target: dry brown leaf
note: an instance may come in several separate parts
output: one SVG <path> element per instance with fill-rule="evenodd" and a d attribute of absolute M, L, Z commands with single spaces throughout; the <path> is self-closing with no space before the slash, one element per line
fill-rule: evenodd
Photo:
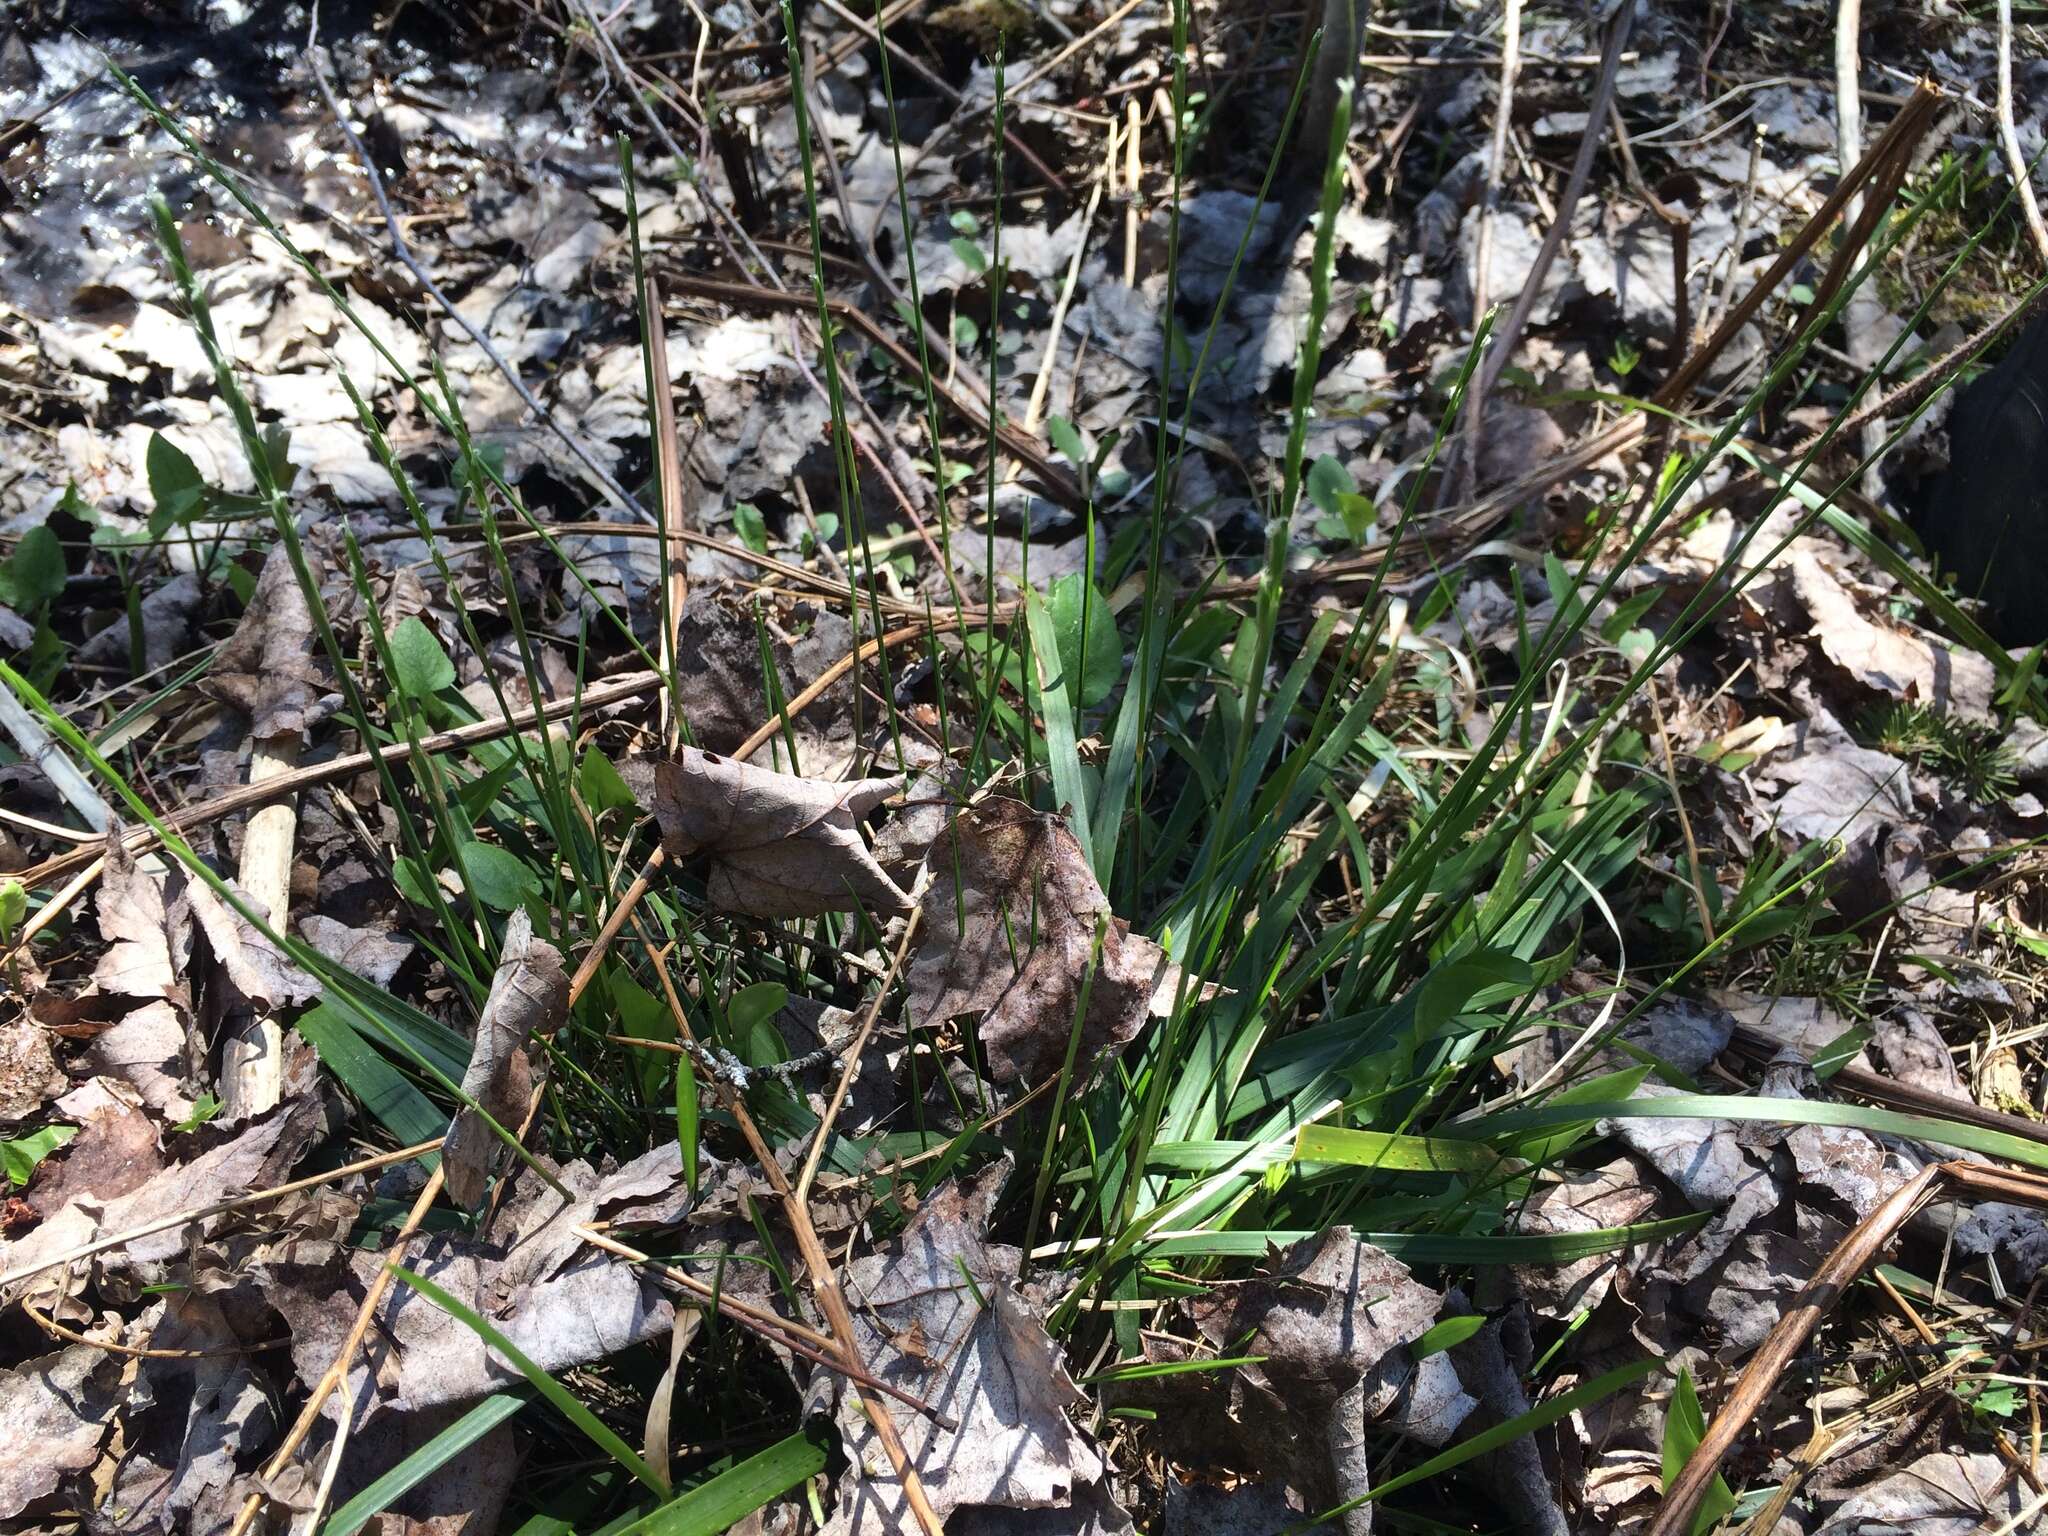
<path fill-rule="evenodd" d="M 1633 1224 L 1649 1219 L 1659 1203 L 1659 1192 L 1645 1180 L 1641 1167 L 1628 1158 L 1618 1158 L 1599 1168 L 1569 1171 L 1560 1183 L 1545 1186 L 1516 1213 L 1515 1231 L 1527 1234 L 1558 1235 Z M 1515 1266 L 1515 1274 L 1532 1309 L 1540 1315 L 1560 1320 L 1598 1307 L 1612 1289 L 1616 1276 L 1631 1257 L 1626 1253 L 1600 1253 L 1565 1262 L 1550 1261 Z"/>
<path fill-rule="evenodd" d="M 1896 698 L 1923 702 L 1970 720 L 1990 721 L 1997 682 L 1994 670 L 1987 659 L 1919 633 L 1873 622 L 1862 613 L 1853 597 L 1808 548 L 1794 548 L 1790 562 L 1795 590 L 1812 620 L 1813 631 L 1827 657 L 1869 688 Z"/>
<path fill-rule="evenodd" d="M 297 966 L 259 928 L 202 884 L 194 880 L 185 886 L 181 899 L 196 919 L 226 979 L 241 998 L 267 1012 L 283 1006 L 303 1004 L 320 995 L 320 984 Z"/>
<path fill-rule="evenodd" d="M 1431 1446 L 1445 1444 L 1476 1405 L 1447 1353 L 1415 1360 L 1406 1348 L 1437 1322 L 1447 1298 L 1412 1278 L 1406 1266 L 1341 1226 L 1283 1250 L 1253 1279 L 1220 1284 L 1189 1309 L 1201 1337 L 1222 1352 L 1263 1357 L 1258 1363 L 1220 1372 L 1165 1376 L 1124 1388 L 1129 1400 L 1157 1409 L 1156 1430 L 1188 1466 L 1223 1465 L 1298 1490 L 1310 1510 L 1328 1509 L 1365 1491 L 1374 1482 L 1366 1430 L 1375 1424 L 1412 1434 Z M 1341 1516 L 1337 1528 L 1358 1536 L 1371 1529 L 1370 1505 Z M 1147 1335 L 1148 1358 L 1187 1358 L 1179 1342 Z"/>
<path fill-rule="evenodd" d="M 86 1060 L 96 1073 L 129 1085 L 147 1105 L 175 1123 L 192 1115 L 194 1101 L 186 1092 L 188 1033 L 178 1012 L 169 1001 L 156 1001 L 134 1011 L 87 1045 Z"/>
<path fill-rule="evenodd" d="M 127 1194 L 103 1202 L 73 1202 L 17 1241 L 0 1245 L 0 1269 L 12 1270 L 48 1261 L 102 1233 L 111 1234 L 218 1202 L 224 1198 L 275 1182 L 325 1130 L 325 1113 L 315 1097 L 302 1097 L 186 1163 L 167 1168 Z M 170 1258 L 185 1249 L 197 1226 L 187 1222 L 95 1255 L 91 1264 L 103 1271 L 123 1269 L 138 1263 Z M 45 1270 L 0 1291 L 0 1307 L 24 1295 L 40 1295 L 64 1286 L 61 1272 Z"/>
<path fill-rule="evenodd" d="M 517 1124 L 530 1097 L 532 1076 L 525 1046 L 535 1031 L 552 1032 L 567 1014 L 569 982 L 559 950 L 534 935 L 530 918 L 522 907 L 510 916 L 499 965 L 479 1020 L 471 1059 L 462 1082 L 463 1092 L 500 1125 Z M 456 1202 L 473 1209 L 481 1199 L 498 1144 L 495 1132 L 478 1111 L 466 1105 L 455 1116 L 441 1153 L 448 1192 Z"/>
<path fill-rule="evenodd" d="M 24 1017 L 0 1027 L 0 1125 L 10 1125 L 33 1115 L 49 1098 L 64 1091 L 69 1082 L 56 1061 L 48 1031 L 32 1019 Z"/>
<path fill-rule="evenodd" d="M 763 686 L 762 642 L 765 637 L 780 698 L 792 698 L 852 649 L 852 629 L 842 614 L 803 602 L 783 617 L 773 605 L 719 587 L 693 586 L 677 619 L 676 662 L 680 711 L 697 747 L 718 754 L 733 752 L 769 715 L 773 705 Z M 766 748 L 764 761 L 780 770 L 828 777 L 847 766 L 853 737 L 850 726 L 853 691 L 850 679 L 836 684 L 789 722 L 798 757 L 794 767 L 787 761 L 788 745 L 780 730 Z"/>
<path fill-rule="evenodd" d="M 940 1518 L 977 1531 L 1009 1511 L 1037 1511 L 1030 1529 L 1052 1536 L 1131 1528 L 1103 1486 L 1105 1462 L 1092 1443 L 1068 1421 L 1065 1410 L 1083 1401 L 1043 1325 L 1038 1287 L 1017 1285 L 1021 1253 L 983 1240 L 989 1211 L 1012 1165 L 996 1163 L 972 1184 L 953 1183 L 935 1192 L 889 1250 L 850 1263 L 846 1288 L 862 1302 L 855 1312 L 855 1351 L 876 1373 L 924 1399 L 959 1425 L 951 1431 L 921 1415 L 899 1413 L 898 1430 Z M 838 1418 L 851 1463 L 841 1481 L 826 1536 L 890 1536 L 913 1526 L 903 1494 L 857 1394 L 837 1383 Z M 916 1353 L 899 1342 L 915 1334 Z M 967 1275 L 989 1304 L 978 1303 Z"/>
<path fill-rule="evenodd" d="M 1986 1530 L 1999 1529 L 2022 1509 L 2030 1491 L 1998 1457 L 1988 1452 L 1972 1454 L 1943 1451 L 1928 1454 L 1860 1489 L 1830 1512 L 1815 1536 L 1978 1536 Z"/>
<path fill-rule="evenodd" d="M 260 741 L 291 734 L 304 743 L 311 727 L 327 712 L 322 702 L 325 684 L 314 654 L 316 634 L 310 609 L 284 544 L 279 543 L 268 554 L 248 606 L 231 637 L 220 647 L 203 687 L 215 697 L 250 716 L 250 735 Z"/>
<path fill-rule="evenodd" d="M 862 839 L 857 820 L 901 790 L 899 778 L 874 778 L 841 783 L 792 777 L 684 747 L 678 760 L 656 765 L 652 806 L 671 860 L 708 857 L 707 896 L 716 907 L 760 918 L 799 918 L 862 908 L 882 916 L 906 909 L 913 903 L 875 861 Z"/>
<path fill-rule="evenodd" d="M 136 1327 L 156 1349 L 201 1351 L 196 1359 L 147 1359 L 124 1405 L 123 1426 L 127 1447 L 107 1503 L 123 1533 L 221 1530 L 234 1511 L 224 1495 L 238 1471 L 238 1461 L 268 1446 L 277 1428 L 274 1387 L 260 1369 L 261 1361 L 213 1297 L 186 1291 L 159 1303 Z"/>
<path fill-rule="evenodd" d="M 1733 1123 L 1713 1120 L 1644 1117 L 1603 1122 L 1603 1129 L 1648 1161 L 1683 1194 L 1696 1210 L 1715 1211 L 1716 1217 L 1663 1262 L 1678 1280 L 1692 1280 L 1721 1256 L 1736 1238 L 1778 1207 L 1782 1195 L 1771 1173 L 1768 1157 L 1747 1148 Z M 1639 1092 L 1638 1097 L 1665 1097 L 1677 1091 L 1652 1084 Z"/>
<path fill-rule="evenodd" d="M 0 1377 L 0 1445 L 7 1449 L 0 1457 L 0 1520 L 12 1520 L 31 1504 L 55 1491 L 66 1476 L 92 1466 L 120 1398 L 120 1367 L 103 1351 L 90 1345 L 72 1345 L 59 1352 L 26 1361 Z"/>
<path fill-rule="evenodd" d="M 388 986 L 398 970 L 415 951 L 414 942 L 395 936 L 389 929 L 351 926 L 321 914 L 309 914 L 299 920 L 299 933 L 314 949 L 350 972 L 378 986 Z"/>
<path fill-rule="evenodd" d="M 1160 996 L 1170 1000 L 1180 976 L 1161 948 L 1116 917 L 1063 818 L 1036 812 L 1017 800 L 995 797 L 960 812 L 927 856 L 931 879 L 924 901 L 921 946 L 908 977 L 908 1017 L 928 1026 L 966 1015 L 980 1014 L 979 1034 L 990 1069 L 1000 1083 L 1037 1082 L 1059 1070 L 1064 1061 L 1084 982 L 1094 970 L 1076 1064 L 1082 1072 L 1135 1037 Z M 1094 961 L 1098 929 L 1101 934 L 1099 967 Z"/>
<path fill-rule="evenodd" d="M 87 1116 L 77 1136 L 56 1156 L 41 1165 L 27 1197 L 39 1214 L 48 1217 L 80 1198 L 103 1202 L 130 1193 L 161 1171 L 164 1165 L 156 1128 L 144 1112 L 114 1103 Z"/>
<path fill-rule="evenodd" d="M 568 1202 L 539 1180 L 522 1180 L 500 1210 L 489 1241 L 445 1233 L 421 1240 L 412 1251 L 409 1265 L 485 1316 L 543 1369 L 563 1372 L 667 1333 L 674 1314 L 658 1286 L 633 1267 L 590 1248 L 573 1230 L 577 1224 L 602 1220 L 613 1230 L 680 1221 L 690 1205 L 678 1147 L 672 1141 L 605 1177 L 578 1161 L 553 1172 L 573 1196 Z M 356 1425 L 464 1401 L 524 1379 L 462 1322 L 396 1286 L 385 1299 L 350 1380 Z M 377 1253 L 346 1250 L 343 1267 L 322 1257 L 308 1264 L 286 1256 L 258 1265 L 263 1296 L 291 1325 L 293 1359 L 304 1380 L 316 1380 L 332 1361 L 383 1261 Z M 345 1405 L 339 1392 L 325 1405 L 328 1418 L 338 1420 Z"/>
<path fill-rule="evenodd" d="M 149 999 L 171 997 L 190 957 L 191 923 L 174 920 L 167 908 L 163 873 L 141 870 L 119 838 L 109 838 L 97 907 L 101 934 L 107 945 L 94 970 L 93 983 L 102 992 Z"/>

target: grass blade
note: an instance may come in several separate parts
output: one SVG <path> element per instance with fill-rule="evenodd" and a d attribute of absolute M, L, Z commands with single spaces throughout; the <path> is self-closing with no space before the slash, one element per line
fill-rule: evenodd
<path fill-rule="evenodd" d="M 472 1330 L 524 1376 L 543 1397 L 613 1459 L 657 1494 L 666 1495 L 667 1487 L 646 1461 L 552 1376 L 523 1353 L 498 1329 L 434 1282 L 402 1266 L 392 1269 L 394 1277 L 431 1301 Z"/>
<path fill-rule="evenodd" d="M 355 1532 L 482 1437 L 525 1407 L 523 1399 L 505 1395 L 493 1395 L 482 1400 L 457 1420 L 384 1473 L 333 1514 L 322 1527 L 322 1536 L 354 1536 Z"/>

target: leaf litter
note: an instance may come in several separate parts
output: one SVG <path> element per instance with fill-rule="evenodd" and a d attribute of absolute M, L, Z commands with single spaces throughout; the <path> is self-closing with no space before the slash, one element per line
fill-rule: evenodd
<path fill-rule="evenodd" d="M 955 1529 L 1268 1531 L 1653 1356 L 1662 1368 L 1449 1474 L 1472 1523 L 1640 1529 L 1669 1462 L 1672 1383 L 1682 1368 L 1711 1408 L 1839 1240 L 1929 1159 L 1940 1141 L 1846 1126 L 1600 1113 L 1485 1178 L 1378 1167 L 1340 1187 L 1327 1169 L 1264 1160 L 1317 1116 L 1428 1139 L 1445 1102 L 1331 1040 L 1381 1042 L 1485 1099 L 1573 1092 L 1607 1105 L 1698 1090 L 1853 1103 L 1874 1081 L 2009 1118 L 2039 1115 L 2035 962 L 2048 951 L 2028 835 L 2047 787 L 2023 654 L 1976 645 L 1957 605 L 1716 463 L 1668 508 L 1667 531 L 1618 572 L 1604 562 L 1653 454 L 1610 451 L 1536 492 L 1516 489 L 1601 419 L 1595 397 L 1653 390 L 1840 174 L 1828 89 L 1778 77 L 1827 30 L 1787 11 L 1700 36 L 1663 7 L 1633 12 L 1616 98 L 1659 199 L 1684 211 L 1685 243 L 1604 156 L 1539 284 L 1593 55 L 1582 17 L 1523 16 L 1511 116 L 1483 35 L 1424 39 L 1360 80 L 1329 303 L 1307 272 L 1310 242 L 1245 191 L 1277 103 L 1244 85 L 1170 182 L 1164 14 L 1006 21 L 1010 198 L 992 209 L 994 69 L 940 17 L 891 29 L 936 85 L 806 22 L 833 293 L 909 344 L 914 257 L 945 440 L 930 442 L 923 388 L 878 347 L 828 385 L 812 312 L 692 287 L 724 241 L 801 233 L 804 145 L 769 28 L 634 5 L 508 50 L 402 26 L 330 58 L 421 260 L 594 468 L 384 248 L 359 162 L 301 80 L 277 18 L 165 28 L 149 84 L 253 170 L 280 229 L 341 286 L 386 357 L 200 173 L 133 134 L 133 108 L 77 35 L 29 20 L 0 35 L 0 630 L 167 811 L 238 787 L 248 741 L 291 740 L 316 772 L 333 757 L 580 694 L 660 651 L 660 546 L 609 528 L 612 474 L 645 500 L 647 378 L 612 130 L 642 139 L 637 211 L 682 427 L 676 751 L 636 702 L 483 745 L 445 776 L 356 774 L 299 796 L 289 907 L 271 933 L 162 854 L 107 840 L 98 891 L 12 960 L 23 1005 L 0 1022 L 8 1301 L 33 1307 L 0 1386 L 0 1519 L 89 1511 L 93 1529 L 226 1530 L 253 1491 L 274 1515 L 331 1512 L 413 1453 L 443 1458 L 382 1525 L 483 1531 L 539 1511 L 563 1481 L 536 1405 L 455 1451 L 435 1439 L 529 1378 L 458 1316 L 389 1289 L 302 1454 L 265 1470 L 395 1250 L 702 1494 L 807 1412 L 830 1419 L 836 1451 L 732 1517 L 774 1530 L 899 1530 L 919 1519 L 887 1434 L 842 1375 L 586 1239 L 644 1244 L 784 1326 L 835 1328 L 802 1229 L 831 1243 L 859 1366 L 932 1410 L 890 1400 L 924 1497 Z M 1742 1487 L 1790 1486 L 1780 1530 L 1977 1529 L 2016 1518 L 2027 1480 L 1990 1446 L 2032 1410 L 2006 1346 L 2044 1256 L 2041 1219 L 2017 1203 L 1936 1201 L 1888 1256 L 1913 1312 L 1859 1294 L 1788 1377 L 1729 1472 Z M 1251 729 L 1281 693 L 1297 616 L 1349 614 L 1416 486 L 1448 504 L 1428 451 L 1477 288 L 1534 302 L 1489 403 L 1472 485 L 1515 501 L 1384 629 L 1392 690 L 1365 741 L 1371 765 L 1301 754 L 1312 784 L 1257 866 L 1204 844 Z M 1517 960 L 1542 965 L 1520 1015 L 1404 1004 L 1404 986 L 1455 967 L 1481 905 L 1456 840 L 1434 845 L 1420 940 L 1323 969 L 1425 839 L 1446 766 L 1471 760 L 1558 621 L 1558 682 L 1541 755 L 1600 743 L 1495 872 L 1556 857 L 1604 901 L 1523 908 Z M 448 676 L 376 697 L 373 743 L 338 711 L 340 682 L 282 547 L 252 520 L 254 481 L 140 190 L 159 180 L 311 555 L 347 665 L 380 677 L 368 606 L 431 637 Z M 948 603 L 1112 593 L 1109 658 L 1087 657 L 1057 791 L 1001 610 L 862 664 L 738 761 L 739 748 L 859 642 Z M 1973 81 L 1973 111 L 1945 132 L 1991 145 L 1989 28 L 1864 38 L 1866 111 L 1910 75 Z M 1818 1476 L 1799 1458 L 1806 1391 L 1831 1414 L 1928 1361 L 1914 1320 L 1969 1382 L 1940 1417 L 1856 1422 Z M 434 1128 L 451 1202 L 469 1214 L 399 1241 L 418 1166 L 354 1175 L 242 1212 L 192 1213 Z M 635 788 L 670 871 L 647 901 L 663 960 L 624 929 L 585 998 L 567 976 L 613 901 Z M 1152 485 L 1189 586 L 1224 594 L 1160 654 L 1134 639 L 1132 582 Z M 1093 457 L 1087 508 L 996 470 L 975 427 L 992 365 L 996 412 Z M 283 1031 L 287 1101 L 247 1122 L 219 1113 L 221 1026 L 252 1005 Z M 419 883 L 391 873 L 424 825 L 436 869 L 455 839 L 523 871 L 453 930 Z M 98 845 L 50 837 L 74 812 L 29 745 L 8 771 L 7 863 Z M 1306 497 L 1270 545 L 1303 332 L 1320 311 Z M 681 181 L 653 170 L 646 116 L 695 98 L 703 68 L 716 147 Z M 1206 80 L 1291 67 L 1237 19 L 1199 5 L 1192 62 Z M 1714 387 L 1744 388 L 1812 299 L 1757 313 L 1708 370 Z M 1817 393 L 1752 418 L 1774 452 L 1795 447 L 1871 335 L 1844 332 Z M 1677 632 L 1686 600 L 1755 578 L 1656 671 L 1653 694 L 1610 671 Z M 1863 489 L 1911 515 L 1946 397 Z M 1968 310 L 1878 317 L 1908 337 L 1887 386 L 1963 334 Z M 1286 609 L 1270 656 L 1232 611 L 1276 547 Z M 365 441 L 340 373 L 363 389 L 409 477 L 403 496 Z M 1656 809 L 1609 846 L 1557 851 L 1631 794 Z M 1344 671 L 1312 666 L 1281 733 L 1290 753 Z M 1119 708 L 1137 678 L 1167 706 L 1143 727 L 1134 791 Z M 1243 908 L 1173 888 L 1199 858 L 1231 867 Z M 1169 1235 L 1120 1244 L 1111 1215 L 1149 1208 Z M 532 1168 L 437 1081 L 525 1135 Z M 196 830 L 205 857 L 231 854 L 240 818 Z M 1121 841 L 1099 882 L 1074 830 Z M 132 20 L 82 8 L 132 63 Z M 1154 1100 L 1169 1041 L 1197 1070 Z M 1084 188 L 1107 159 L 1099 212 L 1026 167 Z M 463 413 L 452 445 L 427 418 L 437 397 Z"/>

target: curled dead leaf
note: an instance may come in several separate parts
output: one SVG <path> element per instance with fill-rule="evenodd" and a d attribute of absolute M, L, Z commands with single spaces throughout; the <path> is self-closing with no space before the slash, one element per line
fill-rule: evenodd
<path fill-rule="evenodd" d="M 531 1091 L 532 1075 L 525 1047 L 535 1030 L 552 1031 L 567 1013 L 569 983 L 559 950 L 533 934 L 530 916 L 521 908 L 510 918 L 498 968 L 479 1020 L 473 1053 L 462 1082 L 462 1091 L 494 1121 L 518 1123 Z M 441 1153 L 450 1197 L 471 1209 L 480 1201 L 496 1150 L 496 1134 L 478 1111 L 466 1105 L 455 1116 Z"/>
<path fill-rule="evenodd" d="M 908 976 L 909 1017 L 927 1026 L 978 1013 L 985 1056 L 998 1082 L 1035 1082 L 1058 1071 L 1063 1063 L 1085 981 L 1088 999 L 1077 1062 L 1081 1071 L 1133 1039 L 1160 998 L 1170 1005 L 1180 974 L 1159 946 L 1116 917 L 1064 820 L 997 796 L 961 812 L 934 843 L 926 861 L 932 877 L 923 904 L 922 945 Z"/>
<path fill-rule="evenodd" d="M 715 906 L 754 917 L 787 919 L 862 908 L 884 915 L 910 908 L 911 900 L 875 861 L 862 839 L 857 820 L 902 789 L 899 778 L 873 778 L 840 783 L 787 776 L 684 746 L 677 760 L 656 765 L 652 804 L 669 856 L 678 862 L 699 857 L 708 858 L 707 895 Z"/>

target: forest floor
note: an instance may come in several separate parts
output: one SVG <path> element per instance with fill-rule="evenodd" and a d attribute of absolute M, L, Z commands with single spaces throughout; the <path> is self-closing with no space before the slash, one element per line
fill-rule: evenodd
<path fill-rule="evenodd" d="M 797 9 L 548 0 L 26 0 L 0 22 L 0 1435 L 0 1527 L 50 1531 L 1216 1533 L 2015 1533 L 2044 1519 L 2040 1287 L 2048 1259 L 2048 689 L 2024 564 L 1977 574 L 2022 596 L 1985 607 L 1942 566 L 1952 430 L 2035 307 L 2048 247 L 2013 178 L 2048 142 L 2040 13 L 2021 12 L 2004 92 L 1996 8 L 1640 3 L 1605 9 L 1399 0 L 1361 13 L 1363 64 L 1330 118 L 1289 108 L 1316 16 L 1220 0 L 812 0 Z"/>

